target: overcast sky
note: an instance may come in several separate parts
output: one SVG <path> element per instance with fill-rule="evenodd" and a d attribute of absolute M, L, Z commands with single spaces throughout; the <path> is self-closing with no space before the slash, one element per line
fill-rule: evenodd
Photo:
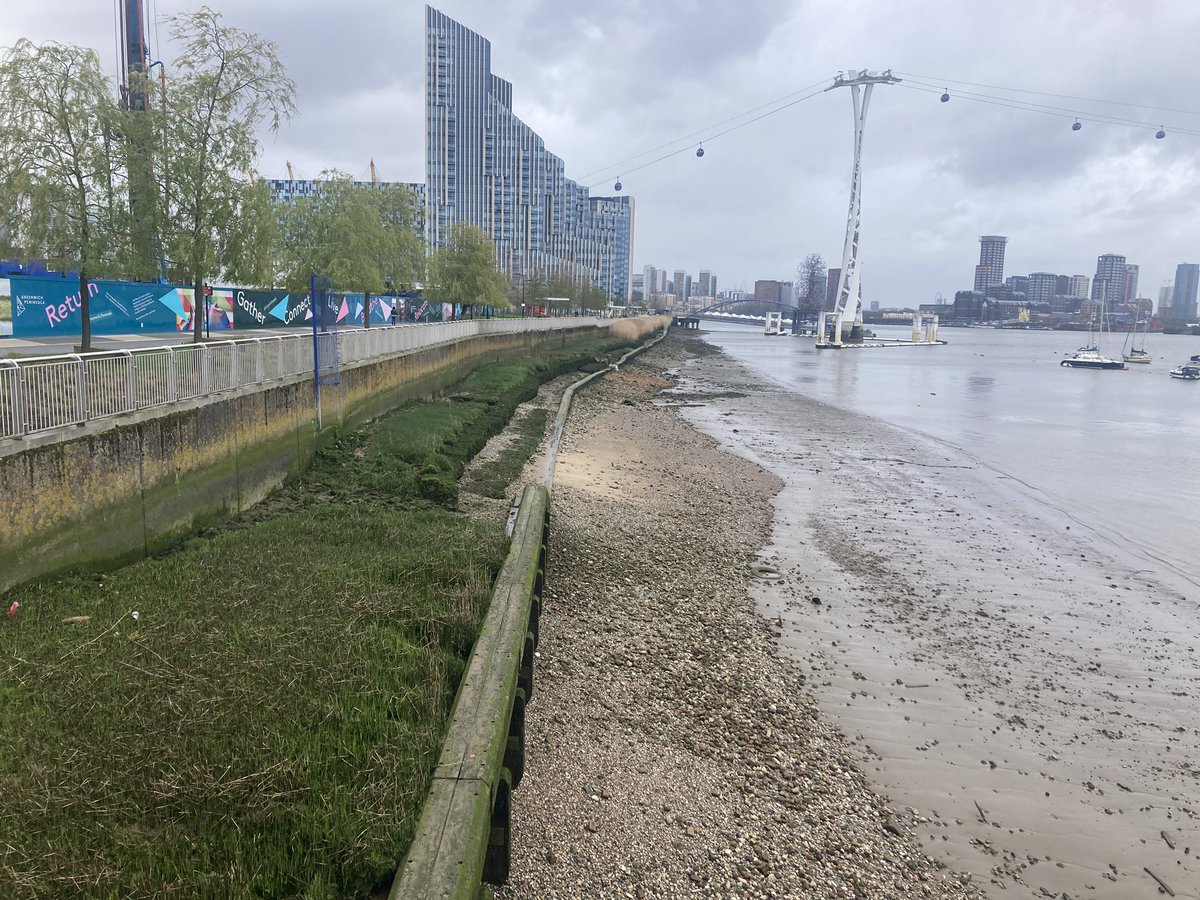
<path fill-rule="evenodd" d="M 1196 62 L 1200 46 L 1200 3 L 1192 0 L 1013 0 L 981 4 L 959 0 L 737 0 L 443 0 L 437 8 L 491 40 L 493 72 L 513 82 L 513 108 L 565 162 L 567 175 L 608 194 L 617 175 L 637 205 L 634 266 L 712 270 L 725 290 L 768 277 L 791 281 L 804 254 L 820 251 L 831 265 L 840 264 L 851 166 L 852 120 L 849 91 L 830 91 L 706 143 L 703 160 L 687 151 L 635 172 L 634 167 L 681 144 L 629 163 L 621 161 L 855 68 L 894 69 L 906 84 L 875 89 L 866 133 L 861 258 L 865 300 L 886 306 L 916 304 L 972 286 L 979 234 L 1009 235 L 1006 275 L 1039 271 L 1093 275 L 1097 254 L 1119 252 L 1141 266 L 1140 295 L 1154 297 L 1180 261 L 1200 261 L 1200 136 L 1172 132 L 1172 127 L 1200 133 Z M 383 180 L 423 181 L 423 2 L 314 2 L 307 0 L 210 0 L 227 22 L 272 38 L 298 87 L 299 115 L 277 136 L 264 136 L 262 174 L 286 178 L 286 159 L 306 178 L 333 166 L 365 179 L 373 157 Z M 0 20 L 0 46 L 25 38 L 89 44 L 115 72 L 115 0 L 6 0 Z M 1078 133 L 1067 118 L 958 97 L 952 80 L 1132 104 L 1125 106 L 1026 94 L 1022 101 L 1062 107 L 1086 120 Z M 165 17 L 197 7 L 185 0 L 149 0 L 151 55 L 173 61 Z M 920 80 L 951 87 L 951 103 L 910 86 Z M 1087 121 L 1095 113 L 1137 120 L 1139 128 Z M 993 97 L 1014 95 L 991 88 L 973 88 Z"/>

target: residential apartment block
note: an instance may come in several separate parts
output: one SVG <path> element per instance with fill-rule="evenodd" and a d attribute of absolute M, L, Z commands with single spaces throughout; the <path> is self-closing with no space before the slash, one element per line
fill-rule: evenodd
<path fill-rule="evenodd" d="M 626 303 L 631 291 L 630 261 L 634 234 L 634 201 L 630 196 L 591 197 L 587 188 L 566 177 L 563 160 L 546 149 L 541 137 L 515 115 L 512 108 L 513 84 L 491 73 L 491 42 L 437 10 L 426 6 L 426 168 L 425 205 L 426 239 L 431 250 L 445 245 L 455 222 L 468 222 L 485 230 L 496 245 L 498 267 L 508 275 L 528 278 L 562 276 L 596 285 L 617 302 Z"/>

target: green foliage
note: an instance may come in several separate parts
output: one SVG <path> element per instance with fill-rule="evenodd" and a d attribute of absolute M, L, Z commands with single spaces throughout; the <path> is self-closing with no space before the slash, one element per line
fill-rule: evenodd
<path fill-rule="evenodd" d="M 806 256 L 798 268 L 796 278 L 796 303 L 802 315 L 816 316 L 824 306 L 827 288 L 827 269 L 822 254 L 814 253 Z"/>
<path fill-rule="evenodd" d="M 336 896 L 364 895 L 393 868 L 411 839 L 454 694 L 504 552 L 503 529 L 478 527 L 435 508 L 393 508 L 383 504 L 310 504 L 301 512 L 256 523 L 105 577 L 75 576 L 21 590 L 21 617 L 0 631 L 0 653 L 9 663 L 0 677 L 0 782 L 5 785 L 0 840 L 19 851 L 0 864 L 0 895 L 62 896 L 84 884 L 96 896 L 151 896 L 176 883 L 195 896 L 298 896 L 314 880 L 328 883 Z"/>
<path fill-rule="evenodd" d="M 563 275 L 555 275 L 546 284 L 546 292 L 545 297 L 567 298 L 573 306 L 577 303 L 579 296 L 579 288 L 576 282 Z"/>
<path fill-rule="evenodd" d="M 285 74 L 273 43 L 221 23 L 220 16 L 205 6 L 195 13 L 172 17 L 174 37 L 185 49 L 158 84 L 144 75 L 129 90 L 145 93 L 151 112 L 122 110 L 93 50 L 68 45 L 19 41 L 0 58 L 0 232 L 6 253 L 44 258 L 57 267 L 79 269 L 83 320 L 82 345 L 91 345 L 87 279 L 101 276 L 148 278 L 157 275 L 162 256 L 171 259 L 173 275 L 191 280 L 196 287 L 217 274 L 247 283 L 270 284 L 274 220 L 266 185 L 255 185 L 251 176 L 259 149 L 258 129 L 275 130 L 294 113 L 295 87 Z M 161 118 L 153 108 L 155 96 L 164 104 Z M 203 317 L 195 317 L 197 339 Z"/>
<path fill-rule="evenodd" d="M 222 274 L 232 282 L 251 285 L 274 286 L 277 277 L 272 262 L 279 241 L 279 231 L 271 189 L 265 181 L 256 181 L 244 187 L 241 201 L 239 227 L 234 228 L 224 237 L 222 257 Z"/>
<path fill-rule="evenodd" d="M 410 402 L 402 415 L 389 416 L 351 434 L 344 435 L 319 453 L 306 478 L 321 488 L 313 494 L 334 502 L 360 500 L 367 497 L 420 500 L 451 506 L 458 500 L 458 481 L 467 462 L 484 446 L 489 438 L 501 431 L 518 405 L 536 396 L 538 384 L 589 359 L 593 344 L 552 355 L 539 365 L 525 360 L 502 363 L 480 369 L 465 379 L 451 398 Z M 375 467 L 367 461 L 381 455 L 393 461 L 388 467 Z M 344 478 L 347 471 L 354 473 L 352 478 Z"/>
<path fill-rule="evenodd" d="M 257 232 L 267 217 L 262 207 L 263 196 L 250 179 L 259 149 L 257 133 L 261 127 L 274 132 L 295 113 L 295 87 L 279 61 L 274 43 L 222 23 L 219 14 L 203 6 L 198 12 L 170 17 L 173 38 L 185 49 L 168 70 L 166 89 L 170 111 L 170 132 L 165 135 L 161 180 L 164 187 L 163 235 L 168 254 L 198 290 L 205 280 L 226 270 L 265 273 L 267 264 L 262 235 Z M 195 316 L 195 338 L 199 340 L 203 322 Z"/>
<path fill-rule="evenodd" d="M 590 285 L 583 290 L 580 300 L 580 305 L 583 309 L 595 311 L 604 309 L 608 307 L 610 299 L 603 290 L 596 286 Z"/>
<path fill-rule="evenodd" d="M 79 269 L 83 318 L 82 345 L 91 346 L 87 278 L 112 271 L 121 257 L 122 235 L 129 225 L 127 179 L 120 137 L 124 122 L 94 50 L 51 42 L 38 46 L 23 38 L 5 52 L 0 64 L 0 230 L 8 232 L 7 242 L 29 256 L 40 256 L 61 267 Z"/>
<path fill-rule="evenodd" d="M 306 291 L 311 272 L 328 275 L 339 289 L 380 292 L 391 286 L 403 290 L 421 279 L 424 262 L 423 250 L 414 226 L 417 220 L 416 198 L 409 188 L 399 185 L 368 187 L 354 184 L 347 174 L 326 170 L 318 193 L 282 207 L 278 212 L 281 280 L 291 291 Z"/>
<path fill-rule="evenodd" d="M 507 547 L 501 524 L 481 527 L 438 505 L 466 462 L 542 382 L 621 344 L 605 340 L 578 344 L 539 361 L 514 361 L 479 370 L 461 383 L 452 399 L 411 404 L 327 446 L 306 473 L 220 532 L 192 539 L 181 550 L 107 575 L 75 575 L 29 584 L 5 596 L 21 603 L 20 613 L 0 627 L 0 848 L 0 896 L 156 896 L 174 891 L 201 897 L 364 896 L 388 876 L 411 843 L 459 680 Z"/>
<path fill-rule="evenodd" d="M 590 310 L 605 309 L 609 303 L 609 297 L 588 279 L 577 281 L 564 274 L 557 274 L 546 280 L 537 279 L 528 281 L 525 286 L 526 301 L 527 305 L 545 305 L 549 298 L 555 298 L 556 302 L 551 303 L 555 310 L 563 310 L 579 308 Z M 561 298 L 566 298 L 566 303 L 562 302 Z"/>
<path fill-rule="evenodd" d="M 495 246 L 482 230 L 467 223 L 459 222 L 454 225 L 448 244 L 434 252 L 429 269 L 429 280 L 425 295 L 439 302 L 461 304 L 465 306 L 484 305 L 502 308 L 509 305 L 504 279 L 497 269 Z"/>

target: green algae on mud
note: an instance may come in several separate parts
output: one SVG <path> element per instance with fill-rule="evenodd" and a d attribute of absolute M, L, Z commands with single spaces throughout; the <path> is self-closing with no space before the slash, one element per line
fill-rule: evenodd
<path fill-rule="evenodd" d="M 619 346 L 596 341 L 526 361 L 496 363 L 465 378 L 450 399 L 413 402 L 355 432 L 341 433 L 318 452 L 309 469 L 248 513 L 188 540 L 173 551 L 106 574 L 79 573 L 32 582 L 5 594 L 21 608 L 0 630 L 0 896 L 362 896 L 386 881 L 412 838 L 453 697 L 506 549 L 503 523 L 475 524 L 453 510 L 461 469 L 542 382 Z"/>
<path fill-rule="evenodd" d="M 467 483 L 470 489 L 479 494 L 494 499 L 505 499 L 508 487 L 520 473 L 526 462 L 535 451 L 544 435 L 549 415 L 547 409 L 531 409 L 512 424 L 514 438 L 495 458 L 480 465 L 471 474 Z"/>

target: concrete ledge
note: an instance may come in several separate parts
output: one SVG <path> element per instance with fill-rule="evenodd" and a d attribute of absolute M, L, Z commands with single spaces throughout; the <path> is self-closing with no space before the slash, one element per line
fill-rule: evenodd
<path fill-rule="evenodd" d="M 439 763 L 411 846 L 392 885 L 388 900 L 419 898 L 475 898 L 483 881 L 499 885 L 507 879 L 511 847 L 510 792 L 519 782 L 524 760 L 524 705 L 533 691 L 533 656 L 548 535 L 548 492 L 544 486 L 527 486 L 523 493 L 510 551 L 493 588 L 490 607 L 458 691 Z"/>

